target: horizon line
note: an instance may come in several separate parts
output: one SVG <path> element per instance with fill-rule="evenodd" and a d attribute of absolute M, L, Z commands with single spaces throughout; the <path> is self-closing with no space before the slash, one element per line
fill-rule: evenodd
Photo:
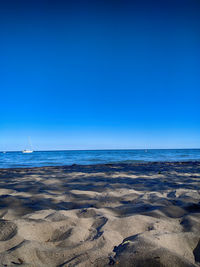
<path fill-rule="evenodd" d="M 116 150 L 185 150 L 196 149 L 196 150 L 200 149 L 200 148 L 115 148 L 104 148 L 102 149 L 55 149 L 39 150 L 33 150 L 33 152 L 40 152 L 57 151 L 97 151 Z M 22 152 L 22 150 L 2 150 L 0 151 L 1 153 L 6 152 Z"/>

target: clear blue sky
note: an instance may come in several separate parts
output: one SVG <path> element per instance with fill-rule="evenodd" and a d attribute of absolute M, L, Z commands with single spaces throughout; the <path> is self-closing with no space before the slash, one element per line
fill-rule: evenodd
<path fill-rule="evenodd" d="M 27 136 L 31 136 L 34 149 L 40 150 L 51 149 L 149 148 L 200 148 L 200 24 L 200 4 L 199 0 L 128 1 L 124 0 L 90 1 L 58 1 L 9 1 L 0 2 L 0 34 L 1 38 L 0 47 L 1 52 L 0 75 L 0 150 L 21 150 L 27 147 Z"/>

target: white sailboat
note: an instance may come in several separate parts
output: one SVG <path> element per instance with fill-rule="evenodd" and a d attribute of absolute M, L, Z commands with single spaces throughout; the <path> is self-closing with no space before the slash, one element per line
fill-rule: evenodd
<path fill-rule="evenodd" d="M 22 153 L 32 153 L 34 151 L 32 150 L 23 150 Z"/>
<path fill-rule="evenodd" d="M 28 138 L 29 144 L 30 149 L 26 149 L 21 152 L 23 153 L 32 153 L 33 151 L 31 143 L 30 137 Z"/>

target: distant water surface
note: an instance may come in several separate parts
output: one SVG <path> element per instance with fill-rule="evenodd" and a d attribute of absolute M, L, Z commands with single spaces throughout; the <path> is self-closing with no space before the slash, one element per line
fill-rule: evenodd
<path fill-rule="evenodd" d="M 77 164 L 94 164 L 117 163 L 127 163 L 142 162 L 165 161 L 200 161 L 200 149 L 150 149 L 146 150 L 93 150 L 55 151 L 36 151 L 32 153 L 28 154 L 24 154 L 21 152 L 5 152 L 7 153 L 0 152 L 0 168 L 32 167 L 49 166 L 59 166 Z"/>

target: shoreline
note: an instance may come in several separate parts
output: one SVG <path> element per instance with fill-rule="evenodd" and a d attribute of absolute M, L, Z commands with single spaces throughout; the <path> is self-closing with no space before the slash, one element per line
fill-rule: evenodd
<path fill-rule="evenodd" d="M 0 168 L 0 266 L 7 266 L 49 266 L 82 267 L 87 266 L 104 267 L 112 265 L 121 267 L 126 266 L 165 266 L 196 267 L 200 265 L 200 161 L 195 161 L 181 162 L 158 162 L 81 165 L 75 165 L 17 168 Z"/>
<path fill-rule="evenodd" d="M 140 161 L 140 160 L 128 163 L 129 162 L 120 162 L 102 163 L 96 164 L 98 163 L 90 164 L 76 164 L 76 163 L 68 165 L 51 165 L 39 166 L 21 167 L 17 167 L 1 168 L 0 166 L 0 171 L 9 169 L 7 170 L 19 169 L 19 170 L 24 169 L 28 169 L 47 168 L 62 168 L 79 167 L 84 167 L 107 166 L 113 166 L 117 165 L 118 166 L 122 166 L 126 165 L 129 166 L 146 165 L 159 164 L 163 165 L 178 164 L 196 164 L 200 163 L 200 158 L 199 160 L 195 160 L 177 161 Z"/>

